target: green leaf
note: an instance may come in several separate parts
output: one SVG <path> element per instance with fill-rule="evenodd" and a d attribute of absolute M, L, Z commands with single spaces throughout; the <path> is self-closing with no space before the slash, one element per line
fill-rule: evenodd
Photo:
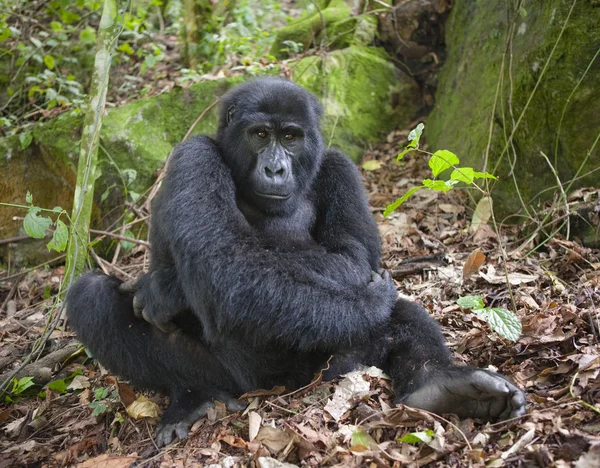
<path fill-rule="evenodd" d="M 19 134 L 19 138 L 21 149 L 23 150 L 29 147 L 32 142 L 33 138 L 33 134 L 30 132 L 23 132 Z"/>
<path fill-rule="evenodd" d="M 485 308 L 472 311 L 487 321 L 491 329 L 503 337 L 516 343 L 522 332 L 522 325 L 518 317 L 512 312 L 503 308 Z"/>
<path fill-rule="evenodd" d="M 55 206 L 52 210 L 53 212 L 58 213 L 62 213 L 64 211 L 63 208 L 59 206 Z"/>
<path fill-rule="evenodd" d="M 63 221 L 59 219 L 56 223 L 55 229 L 51 240 L 46 245 L 48 250 L 54 250 L 58 252 L 62 252 L 66 249 L 68 238 L 69 233 L 66 225 Z"/>
<path fill-rule="evenodd" d="M 113 186 L 110 186 L 102 193 L 101 198 L 101 203 L 105 201 L 108 197 Z"/>
<path fill-rule="evenodd" d="M 97 389 L 96 389 L 94 393 L 94 396 L 96 400 L 100 400 L 106 398 L 109 394 L 109 389 L 105 387 L 101 387 Z"/>
<path fill-rule="evenodd" d="M 67 384 L 64 379 L 60 379 L 49 383 L 48 385 L 48 389 L 56 392 L 60 394 L 64 394 L 66 391 L 68 385 Z"/>
<path fill-rule="evenodd" d="M 0 28 L 0 42 L 6 41 L 8 39 L 12 36 L 12 32 L 9 28 L 8 26 L 4 26 Z"/>
<path fill-rule="evenodd" d="M 454 170 L 451 174 L 450 179 L 469 184 L 473 183 L 475 170 L 473 168 L 467 167 L 461 167 Z"/>
<path fill-rule="evenodd" d="M 423 186 L 432 190 L 439 191 L 445 193 L 453 188 L 453 187 L 459 181 L 451 180 L 445 181 L 441 180 L 423 179 Z"/>
<path fill-rule="evenodd" d="M 26 232 L 30 237 L 37 238 L 44 238 L 46 231 L 52 223 L 51 219 L 47 217 L 39 216 L 38 217 L 38 213 L 42 210 L 38 207 L 31 207 L 28 212 L 24 219 L 23 226 Z"/>
<path fill-rule="evenodd" d="M 135 245 L 135 243 L 123 240 L 120 241 L 122 247 L 126 252 L 132 249 Z M 130 230 L 127 230 L 122 234 L 126 237 L 130 238 L 135 239 L 135 237 L 134 233 Z"/>
<path fill-rule="evenodd" d="M 376 160 L 369 160 L 362 164 L 362 169 L 368 171 L 374 171 L 380 169 L 382 165 L 382 163 Z"/>
<path fill-rule="evenodd" d="M 29 205 L 30 204 L 34 201 L 33 200 L 32 194 L 28 191 L 27 192 L 26 197 L 26 201 Z"/>
<path fill-rule="evenodd" d="M 86 45 L 92 45 L 96 43 L 96 31 L 92 28 L 88 26 L 84 30 L 80 32 L 79 37 L 80 42 Z"/>
<path fill-rule="evenodd" d="M 122 169 L 122 174 L 126 179 L 126 184 L 129 185 L 135 181 L 137 177 L 137 171 L 133 169 L 124 169 L 123 171 Z"/>
<path fill-rule="evenodd" d="M 485 304 L 482 296 L 466 296 L 459 298 L 456 302 L 459 306 L 465 309 L 480 309 L 485 308 Z"/>
<path fill-rule="evenodd" d="M 59 31 L 63 30 L 63 26 L 62 23 L 56 21 L 52 21 L 50 24 L 51 29 L 58 32 Z"/>
<path fill-rule="evenodd" d="M 360 429 L 356 429 L 358 430 L 354 431 L 351 437 L 351 447 L 355 447 L 359 446 L 363 447 L 368 450 L 371 446 L 373 444 L 377 445 L 376 441 L 367 433 Z"/>
<path fill-rule="evenodd" d="M 449 151 L 445 150 L 439 150 L 434 153 L 429 160 L 429 165 L 435 178 L 441 173 L 452 166 L 456 166 L 460 162 L 458 157 L 453 153 Z"/>
<path fill-rule="evenodd" d="M 398 440 L 401 442 L 410 443 L 410 444 L 427 443 L 431 442 L 435 436 L 435 432 L 430 429 L 425 431 L 421 432 L 408 433 Z"/>
<path fill-rule="evenodd" d="M 408 148 L 407 146 L 407 148 L 400 153 L 399 153 L 397 157 L 397 161 L 400 161 L 407 153 L 412 152 L 416 150 L 415 148 Z"/>
<path fill-rule="evenodd" d="M 93 409 L 92 416 L 96 417 L 101 415 L 107 411 L 108 407 L 108 405 L 104 402 L 93 401 L 89 403 L 89 407 Z"/>
<path fill-rule="evenodd" d="M 493 175 L 489 173 L 485 172 L 476 172 L 478 171 L 474 172 L 474 177 L 477 179 L 492 179 L 497 180 L 497 178 Z"/>
<path fill-rule="evenodd" d="M 82 18 L 76 13 L 67 10 L 63 10 L 60 14 L 62 22 L 68 24 L 78 21 Z"/>
<path fill-rule="evenodd" d="M 46 55 L 43 60 L 48 69 L 53 70 L 55 66 L 55 58 L 51 55 Z"/>
<path fill-rule="evenodd" d="M 388 205 L 385 210 L 383 214 L 384 216 L 388 216 L 390 214 L 394 211 L 412 195 L 422 188 L 422 186 L 417 186 L 419 187 L 414 187 L 412 188 L 401 197 L 391 204 Z"/>
<path fill-rule="evenodd" d="M 409 133 L 408 137 L 409 143 L 407 147 L 412 148 L 418 148 L 421 135 L 422 135 L 424 128 L 424 123 L 420 123 Z"/>
<path fill-rule="evenodd" d="M 124 42 L 118 46 L 117 50 L 125 53 L 128 55 L 132 55 L 136 52 L 134 50 L 128 42 Z"/>
<path fill-rule="evenodd" d="M 33 381 L 34 377 L 23 377 L 19 379 L 13 378 L 12 382 L 13 386 L 11 392 L 14 396 L 22 393 L 29 388 L 35 385 Z"/>

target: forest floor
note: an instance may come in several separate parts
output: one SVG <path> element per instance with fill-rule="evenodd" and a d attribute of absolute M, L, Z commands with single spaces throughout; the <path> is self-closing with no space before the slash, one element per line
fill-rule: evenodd
<path fill-rule="evenodd" d="M 396 131 L 366 156 L 382 163 L 379 169 L 364 172 L 369 199 L 380 228 L 384 249 L 383 266 L 392 271 L 399 291 L 425 306 L 442 326 L 458 363 L 498 369 L 527 391 L 529 413 L 522 417 L 496 424 L 438 416 L 393 403 L 390 381 L 376 369 L 365 369 L 338 381 L 312 384 L 294 393 L 282 388 L 247 395 L 248 410 L 229 415 L 220 404 L 196 424 L 189 439 L 159 450 L 152 441 L 159 410 L 165 407 L 166 399 L 154 393 L 142 393 L 108 373 L 81 351 L 60 356 L 60 347 L 76 343 L 72 331 L 54 330 L 46 353 L 55 352 L 43 368 L 35 371 L 53 375 L 50 385 L 28 387 L 26 378 L 13 390 L 12 403 L 0 405 L 0 466 L 60 466 L 103 467 L 238 466 L 279 467 L 299 465 L 320 466 L 574 466 L 578 468 L 600 466 L 600 253 L 557 235 L 530 256 L 525 255 L 533 243 L 519 249 L 528 232 L 514 226 L 501 229 L 501 240 L 506 252 L 506 267 L 523 333 L 515 344 L 490 331 L 487 323 L 455 304 L 458 297 L 470 295 L 482 295 L 489 306 L 513 309 L 497 235 L 488 224 L 470 230 L 469 194 L 454 192 L 446 194 L 420 191 L 386 220 L 380 215 L 385 206 L 428 175 L 425 158 L 407 156 L 401 164 L 394 160 L 400 146 L 405 143 L 408 131 Z M 43 333 L 52 298 L 62 280 L 63 268 L 43 267 L 27 272 L 0 272 L 0 372 L 5 376 L 27 356 L 35 340 Z M 147 250 L 140 244 L 122 258 L 99 262 L 102 269 L 124 278 L 138 276 L 147 261 Z"/>

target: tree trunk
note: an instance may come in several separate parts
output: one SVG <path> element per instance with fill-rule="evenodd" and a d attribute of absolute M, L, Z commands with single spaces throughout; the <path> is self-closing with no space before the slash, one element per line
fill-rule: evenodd
<path fill-rule="evenodd" d="M 117 43 L 119 31 L 117 20 L 117 0 L 104 0 L 104 6 L 98 32 L 97 48 L 89 98 L 89 106 L 85 116 L 81 142 L 76 184 L 71 221 L 71 233 L 67 255 L 67 266 L 65 276 L 65 280 L 69 285 L 84 269 L 88 251 L 89 227 L 93 203 L 94 187 L 96 172 L 98 147 L 100 132 L 105 106 L 111 60 Z"/>

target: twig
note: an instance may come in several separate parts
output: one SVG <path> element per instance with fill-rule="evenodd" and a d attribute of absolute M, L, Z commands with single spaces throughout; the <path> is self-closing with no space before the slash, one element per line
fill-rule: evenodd
<path fill-rule="evenodd" d="M 111 237 L 116 239 L 134 243 L 145 247 L 150 249 L 150 243 L 146 241 L 128 237 L 106 231 L 90 229 L 90 233 L 98 234 L 104 236 Z"/>

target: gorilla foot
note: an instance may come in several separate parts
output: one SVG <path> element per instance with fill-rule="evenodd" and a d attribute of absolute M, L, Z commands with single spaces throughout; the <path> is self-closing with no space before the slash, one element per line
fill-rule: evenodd
<path fill-rule="evenodd" d="M 520 416 L 526 413 L 526 400 L 524 392 L 502 375 L 481 369 L 465 367 L 454 367 L 431 377 L 424 386 L 408 396 L 402 403 L 438 414 L 447 413 L 453 413 L 462 418 L 480 418 L 489 421 L 500 421 Z"/>
<path fill-rule="evenodd" d="M 194 423 L 206 415 L 208 410 L 215 407 L 215 403 L 211 401 L 205 401 L 190 410 L 188 405 L 192 398 L 188 396 L 185 400 L 181 398 L 173 399 L 166 411 L 156 431 L 156 443 L 159 448 L 168 445 L 176 440 L 182 440 L 188 437 L 189 431 Z M 230 398 L 226 400 L 227 411 L 234 412 L 243 410 L 246 406 L 244 403 L 234 398 Z"/>

